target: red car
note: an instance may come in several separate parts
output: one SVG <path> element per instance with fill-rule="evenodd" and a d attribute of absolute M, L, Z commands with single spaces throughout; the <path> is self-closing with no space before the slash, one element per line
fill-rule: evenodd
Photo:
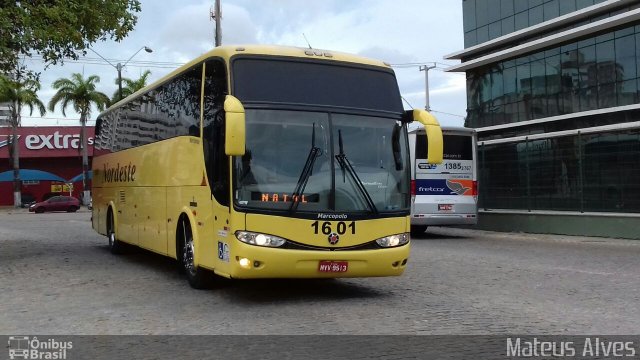
<path fill-rule="evenodd" d="M 74 197 L 66 196 L 55 196 L 45 201 L 36 203 L 30 206 L 29 209 L 30 212 L 42 213 L 46 211 L 59 211 L 76 212 L 80 207 L 80 201 Z"/>

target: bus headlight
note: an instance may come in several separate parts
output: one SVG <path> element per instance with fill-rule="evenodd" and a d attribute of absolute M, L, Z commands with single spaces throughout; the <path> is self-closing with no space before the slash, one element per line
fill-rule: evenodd
<path fill-rule="evenodd" d="M 384 237 L 376 240 L 376 242 L 379 246 L 387 248 L 391 247 L 395 247 L 407 244 L 409 241 L 409 234 L 407 233 L 402 233 L 404 234 L 400 234 Z"/>
<path fill-rule="evenodd" d="M 269 247 L 279 247 L 285 244 L 286 240 L 282 238 L 276 236 L 259 233 L 248 232 L 244 231 L 236 231 L 235 235 L 237 239 L 245 243 L 258 246 Z"/>

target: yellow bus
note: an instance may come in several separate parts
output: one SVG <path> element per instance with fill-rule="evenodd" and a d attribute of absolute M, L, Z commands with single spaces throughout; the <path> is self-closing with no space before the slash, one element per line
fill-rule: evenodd
<path fill-rule="evenodd" d="M 442 162 L 442 132 L 436 119 L 423 110 L 404 111 L 395 75 L 388 63 L 322 50 L 267 46 L 231 46 L 216 48 L 102 112 L 97 119 L 93 165 L 93 194 L 92 227 L 99 233 L 107 236 L 112 252 L 118 253 L 125 242 L 175 259 L 193 288 L 207 287 L 214 274 L 228 278 L 315 278 L 401 276 L 409 259 L 410 169 L 407 124 L 416 120 L 426 125 L 430 163 Z"/>

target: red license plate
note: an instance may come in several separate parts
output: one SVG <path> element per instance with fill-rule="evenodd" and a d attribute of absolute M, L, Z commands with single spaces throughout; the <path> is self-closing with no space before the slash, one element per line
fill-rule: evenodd
<path fill-rule="evenodd" d="M 318 270 L 319 272 L 330 273 L 340 273 L 347 272 L 348 268 L 348 262 L 346 261 L 320 261 L 319 264 Z"/>
<path fill-rule="evenodd" d="M 441 211 L 452 211 L 453 209 L 453 205 L 451 204 L 438 204 L 438 210 Z"/>

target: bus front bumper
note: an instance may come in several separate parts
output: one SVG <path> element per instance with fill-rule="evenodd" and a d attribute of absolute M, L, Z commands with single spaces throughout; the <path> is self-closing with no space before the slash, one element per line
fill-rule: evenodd
<path fill-rule="evenodd" d="M 238 244 L 236 253 L 230 255 L 230 277 L 241 279 L 268 278 L 336 278 L 398 276 L 403 273 L 408 261 L 410 249 L 410 244 L 398 247 L 385 249 L 345 251 L 319 251 L 270 248 L 242 244 Z"/>

